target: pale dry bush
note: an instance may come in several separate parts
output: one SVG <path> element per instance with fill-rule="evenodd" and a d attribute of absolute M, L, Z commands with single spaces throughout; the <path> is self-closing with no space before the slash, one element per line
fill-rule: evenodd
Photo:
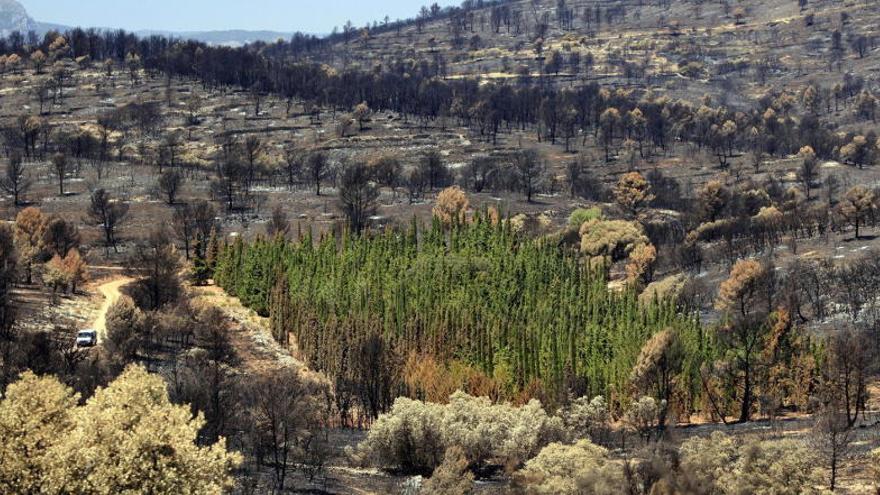
<path fill-rule="evenodd" d="M 655 300 L 664 300 L 668 299 L 677 300 L 687 285 L 688 279 L 686 275 L 682 274 L 676 274 L 648 284 L 644 291 L 639 295 L 639 302 L 644 305 L 648 305 Z"/>
<path fill-rule="evenodd" d="M 710 241 L 721 237 L 723 233 L 729 231 L 735 220 L 733 219 L 721 219 L 710 222 L 706 222 L 701 224 L 694 230 L 688 233 L 688 243 L 694 243 L 698 241 Z"/>
<path fill-rule="evenodd" d="M 736 465 L 738 487 L 732 494 L 779 495 L 791 493 L 805 494 L 821 492 L 816 487 L 822 480 L 816 468 L 818 463 L 814 453 L 803 442 L 792 439 L 748 443 L 741 450 L 741 456 Z"/>
<path fill-rule="evenodd" d="M 410 472 L 430 472 L 438 465 L 444 454 L 445 448 L 441 434 L 444 405 L 426 403 L 406 398 L 397 398 L 389 412 L 380 416 L 372 426 L 366 439 L 358 445 L 357 450 L 351 453 L 359 462 Z"/>
<path fill-rule="evenodd" d="M 548 445 L 534 458 L 528 461 L 523 469 L 514 474 L 514 483 L 522 492 L 532 495 L 577 495 L 581 494 L 608 495 L 623 493 L 626 485 L 621 465 L 609 459 L 607 450 L 586 440 L 581 440 L 572 446 L 556 443 Z"/>
<path fill-rule="evenodd" d="M 366 438 L 352 454 L 359 460 L 386 468 L 413 472 L 430 473 L 439 465 L 448 448 L 458 445 L 472 466 L 479 467 L 486 465 L 516 465 L 536 455 L 544 445 L 564 437 L 564 427 L 561 419 L 548 415 L 538 401 L 534 400 L 519 408 L 506 404 L 494 404 L 487 398 L 477 398 L 458 391 L 450 398 L 449 404 L 441 405 L 401 398 L 396 400 L 391 410 L 377 419 Z"/>
<path fill-rule="evenodd" d="M 721 488 L 732 471 L 735 463 L 740 445 L 733 437 L 716 431 L 708 438 L 694 437 L 684 442 L 680 448 L 681 462 L 681 471 L 687 473 L 689 477 L 702 486 L 707 487 L 708 493 L 722 493 Z"/>
<path fill-rule="evenodd" d="M 649 241 L 640 223 L 617 220 L 604 221 L 595 220 L 584 223 L 580 229 L 581 241 L 581 250 L 584 254 L 594 257 L 603 257 L 613 262 L 625 259 L 636 247 L 647 245 Z"/>
<path fill-rule="evenodd" d="M 707 438 L 691 438 L 681 446 L 681 471 L 706 493 L 729 495 L 776 495 L 822 493 L 818 487 L 821 482 L 814 453 L 809 450 L 803 442 L 793 439 L 743 442 L 721 432 L 716 432 Z"/>
<path fill-rule="evenodd" d="M 783 213 L 773 206 L 766 207 L 762 207 L 758 213 L 753 217 L 753 221 L 759 225 L 766 228 L 774 228 L 780 226 L 784 219 Z"/>
<path fill-rule="evenodd" d="M 553 220 L 545 214 L 529 215 L 521 213 L 509 219 L 510 225 L 513 231 L 519 233 L 529 236 L 534 236 L 547 234 L 553 230 Z"/>
<path fill-rule="evenodd" d="M 633 249 L 629 258 L 629 262 L 626 266 L 627 280 L 632 283 L 637 283 L 643 280 L 649 280 L 652 276 L 657 258 L 657 250 L 652 244 L 640 244 Z"/>
<path fill-rule="evenodd" d="M 610 432 L 611 415 L 607 402 L 603 396 L 597 396 L 592 399 L 582 397 L 575 400 L 564 410 L 563 420 L 571 438 L 576 440 L 586 438 L 596 443 L 605 443 L 608 439 Z"/>
<path fill-rule="evenodd" d="M 655 197 L 651 192 L 651 185 L 642 175 L 637 172 L 630 172 L 622 176 L 613 191 L 616 202 L 624 208 L 634 213 L 639 209 L 651 202 Z"/>
<path fill-rule="evenodd" d="M 630 404 L 623 418 L 625 424 L 638 433 L 647 442 L 660 425 L 661 417 L 661 411 L 665 409 L 666 405 L 666 401 L 657 401 L 654 397 L 644 396 Z"/>

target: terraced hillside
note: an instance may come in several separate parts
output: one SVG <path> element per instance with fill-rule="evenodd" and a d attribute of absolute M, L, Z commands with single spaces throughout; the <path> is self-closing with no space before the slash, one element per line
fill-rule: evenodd
<path fill-rule="evenodd" d="M 485 81 L 512 82 L 542 78 L 545 82 L 565 86 L 588 82 L 644 88 L 694 100 L 708 93 L 725 102 L 743 105 L 770 90 L 798 89 L 808 82 L 835 83 L 847 71 L 869 77 L 877 68 L 876 40 L 880 11 L 871 3 L 827 1 L 805 2 L 699 2 L 686 1 L 647 3 L 639 1 L 521 0 L 483 8 L 454 9 L 416 22 L 371 31 L 354 29 L 330 47 L 307 55 L 342 70 L 356 66 L 366 70 L 401 59 L 437 65 L 446 78 L 478 77 Z"/>

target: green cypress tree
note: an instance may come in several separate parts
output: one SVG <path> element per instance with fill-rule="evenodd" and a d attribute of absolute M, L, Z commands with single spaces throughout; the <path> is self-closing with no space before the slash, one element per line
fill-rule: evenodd
<path fill-rule="evenodd" d="M 290 286 L 287 279 L 287 275 L 284 271 L 279 269 L 276 273 L 276 281 L 271 294 L 270 307 L 270 328 L 274 339 L 286 347 L 289 343 L 289 334 L 294 318 L 290 290 Z"/>
<path fill-rule="evenodd" d="M 216 226 L 212 226 L 209 237 L 206 249 L 205 258 L 209 272 L 209 277 L 214 277 L 216 268 L 219 261 L 221 246 L 218 237 Z"/>
<path fill-rule="evenodd" d="M 197 238 L 193 249 L 192 266 L 192 278 L 194 285 L 199 286 L 205 285 L 211 276 L 211 271 L 205 255 L 205 248 L 201 239 L 202 238 Z"/>

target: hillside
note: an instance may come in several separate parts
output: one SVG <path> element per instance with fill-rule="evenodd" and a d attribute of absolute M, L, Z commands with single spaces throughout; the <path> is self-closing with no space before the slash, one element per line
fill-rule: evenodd
<path fill-rule="evenodd" d="M 874 48 L 880 14 L 873 6 L 859 2 L 845 3 L 821 0 L 807 3 L 746 0 L 733 5 L 726 2 L 704 3 L 687 1 L 650 4 L 633 1 L 598 2 L 577 0 L 515 0 L 491 7 L 460 10 L 441 19 L 413 22 L 402 28 L 367 36 L 355 30 L 347 43 L 341 40 L 326 52 L 313 57 L 341 69 L 357 65 L 366 69 L 401 58 L 440 64 L 445 77 L 471 76 L 500 82 L 515 81 L 545 74 L 545 80 L 564 86 L 589 82 L 651 89 L 656 93 L 696 100 L 708 93 L 723 102 L 747 108 L 752 100 L 770 91 L 800 90 L 806 82 L 822 83 L 837 82 L 843 73 L 872 74 L 880 61 Z"/>
<path fill-rule="evenodd" d="M 169 36 L 73 29 L 45 36 L 0 38 L 0 493 L 30 493 L 57 486 L 85 493 L 261 493 L 380 494 L 678 494 L 699 495 L 875 493 L 880 485 L 880 153 L 875 39 L 880 7 L 869 4 L 756 2 L 719 3 L 553 0 L 468 2 L 460 9 L 425 8 L 418 19 L 330 35 L 226 46 Z"/>

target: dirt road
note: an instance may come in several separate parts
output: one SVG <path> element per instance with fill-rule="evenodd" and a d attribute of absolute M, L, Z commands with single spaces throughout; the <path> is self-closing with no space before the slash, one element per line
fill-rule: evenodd
<path fill-rule="evenodd" d="M 99 286 L 98 291 L 105 298 L 98 312 L 98 315 L 91 327 L 98 332 L 98 343 L 102 343 L 106 336 L 106 316 L 109 309 L 118 299 L 121 295 L 121 288 L 130 283 L 133 279 L 125 277 L 114 279 Z"/>

